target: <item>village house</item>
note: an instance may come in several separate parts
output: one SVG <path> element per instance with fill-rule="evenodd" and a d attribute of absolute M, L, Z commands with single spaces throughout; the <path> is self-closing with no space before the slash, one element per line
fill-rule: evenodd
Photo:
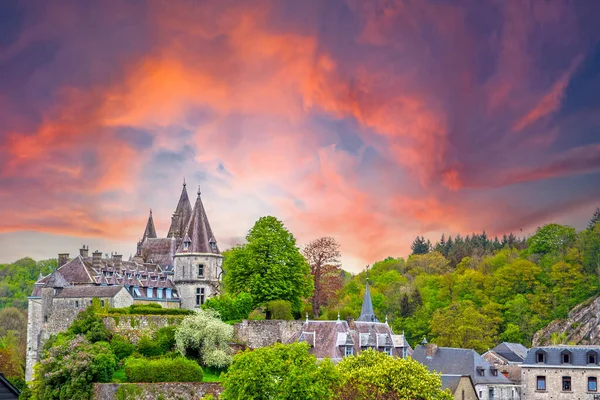
<path fill-rule="evenodd" d="M 600 346 L 575 346 L 557 345 L 559 346 L 535 347 L 529 350 L 522 366 L 522 380 L 523 396 L 528 400 L 536 400 L 551 399 L 555 400 L 568 399 L 586 399 L 595 400 L 600 399 L 600 394 L 598 390 L 598 381 L 600 377 L 600 367 L 599 362 Z"/>
<path fill-rule="evenodd" d="M 77 256 L 71 259 L 68 253 L 59 253 L 58 258 L 58 268 L 46 276 L 40 276 L 28 301 L 28 322 L 26 380 L 32 380 L 33 366 L 38 359 L 40 349 L 49 336 L 66 330 L 78 313 L 88 307 L 94 298 L 98 298 L 102 305 L 113 307 L 124 307 L 134 304 L 157 303 L 164 307 L 193 309 L 201 306 L 210 297 L 221 292 L 222 257 L 211 228 L 198 190 L 196 202 L 192 209 L 185 182 L 166 238 L 158 238 L 151 210 L 142 237 L 138 243 L 135 255 L 124 261 L 122 255 L 114 253 L 104 255 L 98 250 L 89 255 L 89 246 L 82 246 Z"/>
<path fill-rule="evenodd" d="M 443 389 L 449 389 L 453 396 L 455 400 L 477 400 L 478 398 L 473 382 L 470 375 L 441 375 L 442 385 Z"/>
<path fill-rule="evenodd" d="M 478 400 L 516 400 L 520 399 L 520 386 L 513 383 L 499 372 L 498 368 L 492 365 L 472 349 L 440 347 L 432 343 L 427 343 L 425 337 L 420 345 L 415 348 L 412 357 L 419 362 L 425 365 L 430 371 L 434 371 L 442 374 L 442 378 L 449 376 L 470 376 L 475 388 Z"/>
<path fill-rule="evenodd" d="M 482 354 L 482 357 L 492 365 L 499 369 L 501 373 L 515 384 L 520 385 L 521 383 L 521 366 L 527 354 L 528 350 L 526 347 L 518 343 L 503 342 L 499 344 L 492 349 Z"/>
<path fill-rule="evenodd" d="M 2 373 L 0 373 L 0 400 L 17 400 L 20 395 L 20 391 L 6 379 Z"/>

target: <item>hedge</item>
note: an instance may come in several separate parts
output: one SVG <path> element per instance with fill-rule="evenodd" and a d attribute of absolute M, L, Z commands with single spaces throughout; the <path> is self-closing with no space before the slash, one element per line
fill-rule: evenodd
<path fill-rule="evenodd" d="M 203 378 L 203 373 L 202 369 L 195 361 L 181 357 L 171 358 L 166 357 L 157 359 L 137 358 L 128 358 L 125 363 L 125 371 L 128 382 L 152 382 L 202 382 Z"/>
<path fill-rule="evenodd" d="M 162 308 L 160 305 L 148 304 L 146 305 L 133 305 L 128 307 L 122 308 L 109 308 L 107 311 L 108 315 L 185 315 L 191 315 L 196 312 L 193 310 L 170 308 Z"/>

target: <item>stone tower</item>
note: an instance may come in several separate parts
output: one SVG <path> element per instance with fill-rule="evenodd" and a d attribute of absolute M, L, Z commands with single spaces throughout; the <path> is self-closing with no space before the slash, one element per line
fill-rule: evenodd
<path fill-rule="evenodd" d="M 201 306 L 208 298 L 220 293 L 220 289 L 222 274 L 222 263 L 223 257 L 219 250 L 205 211 L 201 198 L 200 188 L 197 194 L 197 198 L 186 227 L 181 233 L 182 239 L 174 256 L 174 272 L 173 281 L 180 296 L 182 308 L 192 309 Z"/>

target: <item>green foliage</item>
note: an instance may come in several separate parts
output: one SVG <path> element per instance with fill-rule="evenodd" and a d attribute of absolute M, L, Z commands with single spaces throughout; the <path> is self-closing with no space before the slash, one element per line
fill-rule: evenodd
<path fill-rule="evenodd" d="M 87 339 L 93 343 L 96 342 L 109 340 L 110 336 L 110 332 L 105 328 L 101 318 L 97 313 L 98 309 L 94 301 L 91 306 L 80 312 L 75 320 L 69 328 L 67 332 L 76 335 L 85 335 Z M 92 300 L 98 300 L 97 298 Z"/>
<path fill-rule="evenodd" d="M 267 303 L 266 305 L 267 319 L 273 319 L 290 320 L 294 319 L 292 313 L 292 306 L 289 301 L 281 300 L 274 300 Z"/>
<path fill-rule="evenodd" d="M 184 315 L 191 315 L 195 312 L 192 310 L 172 308 L 164 308 L 158 304 L 145 304 L 143 305 L 132 305 L 128 307 L 122 308 L 110 308 L 106 311 L 108 315 Z"/>
<path fill-rule="evenodd" d="M 360 399 L 368 400 L 385 399 L 391 398 L 401 400 L 449 400 L 453 398 L 448 390 L 443 390 L 440 376 L 434 373 L 430 373 L 425 366 L 410 358 L 397 358 L 369 349 L 356 356 L 345 357 L 338 365 L 338 370 L 341 376 L 341 387 L 337 398 L 341 400 Z"/>
<path fill-rule="evenodd" d="M 412 254 L 415 255 L 425 254 L 429 252 L 431 248 L 431 243 L 422 236 L 417 236 L 415 240 L 413 242 L 411 246 Z"/>
<path fill-rule="evenodd" d="M 181 354 L 191 358 L 197 359 L 202 365 L 211 367 L 222 368 L 230 366 L 232 358 L 232 350 L 229 344 L 233 339 L 233 327 L 221 321 L 217 312 L 208 308 L 207 310 L 200 310 L 194 315 L 186 317 L 176 331 L 175 336 L 176 348 Z"/>
<path fill-rule="evenodd" d="M 133 344 L 126 338 L 120 335 L 113 335 L 112 340 L 111 338 L 110 345 L 111 349 L 117 358 L 118 360 L 122 360 L 130 356 L 135 350 L 136 346 Z"/>
<path fill-rule="evenodd" d="M 224 294 L 210 298 L 206 302 L 202 307 L 206 309 L 210 308 L 218 312 L 223 321 L 237 321 L 247 319 L 253 308 L 254 300 L 250 294 L 242 292 L 236 296 L 232 296 L 228 294 Z"/>
<path fill-rule="evenodd" d="M 91 343 L 82 336 L 78 335 L 72 339 L 58 342 L 47 351 L 42 353 L 40 362 L 36 365 L 32 390 L 33 397 L 39 399 L 87 399 L 91 397 L 92 382 L 109 382 L 117 366 L 117 359 L 106 342 Z"/>
<path fill-rule="evenodd" d="M 172 350 L 175 345 L 175 337 L 176 327 L 164 327 L 153 333 L 152 338 L 145 335 L 140 338 L 137 345 L 137 351 L 144 356 L 149 357 L 161 356 Z"/>
<path fill-rule="evenodd" d="M 125 373 L 129 382 L 201 382 L 203 379 L 203 373 L 202 369 L 195 361 L 181 357 L 171 358 L 170 356 L 156 359 L 136 358 L 128 358 L 125 362 Z"/>
<path fill-rule="evenodd" d="M 143 389 L 134 384 L 121 384 L 118 388 L 115 394 L 115 399 L 120 400 L 135 400 L 141 398 L 143 394 Z"/>
<path fill-rule="evenodd" d="M 549 224 L 542 227 L 537 228 L 536 233 L 528 239 L 529 251 L 532 253 L 544 254 L 553 253 L 564 253 L 569 246 L 574 243 L 576 236 L 574 228 L 567 226 L 556 224 Z"/>
<path fill-rule="evenodd" d="M 272 300 L 285 300 L 290 301 L 294 312 L 299 313 L 302 309 L 302 299 L 310 297 L 313 290 L 313 282 L 309 266 L 296 245 L 296 239 L 284 226 L 281 222 L 274 217 L 269 216 L 260 218 L 246 236 L 247 244 L 235 247 L 224 253 L 225 284 L 228 292 L 236 295 L 243 292 L 251 293 L 254 301 L 254 307 L 264 304 Z"/>
<path fill-rule="evenodd" d="M 585 231 L 581 232 L 578 241 L 578 247 L 582 254 L 581 253 L 582 262 L 585 272 L 589 274 L 595 274 L 600 275 L 600 223 L 596 223 L 592 226 L 591 226 Z"/>
<path fill-rule="evenodd" d="M 27 310 L 27 296 L 30 296 L 33 290 L 34 284 L 38 279 L 40 273 L 45 276 L 57 267 L 57 260 L 53 259 L 38 261 L 37 262 L 30 258 L 23 258 L 11 264 L 3 265 L 0 264 L 0 309 L 7 307 L 15 307 L 23 310 Z"/>
<path fill-rule="evenodd" d="M 253 351 L 247 350 L 235 355 L 234 362 L 226 373 L 222 375 L 224 391 L 220 398 L 225 400 L 232 399 L 253 399 L 257 400 L 270 399 L 288 399 L 325 400 L 333 398 L 339 377 L 333 364 L 328 360 L 318 362 L 314 356 L 310 354 L 308 345 L 301 343 L 295 343 L 290 345 L 276 344 L 272 346 L 260 348 Z"/>

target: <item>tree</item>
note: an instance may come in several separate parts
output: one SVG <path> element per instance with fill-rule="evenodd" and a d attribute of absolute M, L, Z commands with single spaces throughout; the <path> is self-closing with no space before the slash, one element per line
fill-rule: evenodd
<path fill-rule="evenodd" d="M 309 354 L 309 346 L 305 343 L 294 343 L 289 345 L 277 344 L 271 346 L 242 352 L 235 355 L 233 363 L 225 374 L 221 375 L 224 390 L 220 398 L 225 400 L 234 399 L 251 399 L 260 400 L 273 399 L 286 400 L 305 399 L 310 400 L 333 399 L 339 378 L 336 369 L 331 361 L 327 359 L 319 362 L 314 355 Z"/>
<path fill-rule="evenodd" d="M 442 274 L 450 270 L 449 261 L 441 254 L 437 252 L 431 252 L 424 254 L 416 254 L 409 256 L 406 265 L 409 272 L 414 276 L 424 272 L 430 274 Z"/>
<path fill-rule="evenodd" d="M 175 338 L 176 348 L 182 355 L 197 359 L 201 365 L 218 368 L 224 368 L 231 364 L 232 356 L 232 350 L 229 344 L 233 338 L 233 327 L 221 321 L 217 312 L 211 309 L 205 310 L 198 310 L 197 314 L 185 317 L 175 333 Z"/>
<path fill-rule="evenodd" d="M 589 274 L 598 274 L 600 277 L 600 223 L 595 223 L 593 227 L 581 232 L 579 236 L 578 245 L 582 252 L 583 264 L 584 270 Z"/>
<path fill-rule="evenodd" d="M 556 224 L 548 224 L 542 227 L 538 227 L 535 234 L 528 239 L 529 250 L 533 253 L 545 254 L 552 253 L 559 253 L 564 254 L 569 246 L 575 241 L 575 229 L 568 226 Z"/>
<path fill-rule="evenodd" d="M 593 230 L 597 223 L 600 222 L 600 207 L 598 208 L 596 208 L 588 224 L 588 230 Z"/>
<path fill-rule="evenodd" d="M 338 369 L 341 376 L 341 387 L 337 398 L 341 400 L 351 399 L 376 400 L 390 399 L 397 400 L 449 400 L 453 398 L 448 389 L 443 391 L 440 375 L 429 372 L 425 366 L 410 358 L 397 358 L 369 349 L 356 356 L 345 357 L 338 365 Z"/>
<path fill-rule="evenodd" d="M 441 346 L 465 348 L 472 348 L 479 352 L 484 351 L 493 346 L 496 341 L 497 326 L 494 320 L 478 310 L 472 302 L 467 300 L 467 301 L 456 302 L 443 309 L 436 310 L 431 321 L 431 333 L 436 337 L 435 342 Z"/>
<path fill-rule="evenodd" d="M 316 319 L 320 314 L 320 308 L 328 304 L 334 297 L 336 293 L 342 286 L 342 281 L 341 270 L 339 266 L 341 254 L 339 250 L 340 246 L 338 242 L 332 237 L 321 237 L 310 242 L 303 248 L 302 253 L 310 266 L 310 270 L 314 283 L 314 291 L 311 300 L 313 315 Z"/>
<path fill-rule="evenodd" d="M 412 253 L 413 255 L 418 254 L 425 254 L 429 252 L 430 250 L 430 244 L 429 242 L 425 240 L 423 236 L 417 236 L 413 242 L 411 246 Z"/>
<path fill-rule="evenodd" d="M 228 291 L 234 294 L 245 292 L 251 293 L 256 306 L 262 305 L 272 300 L 286 300 L 291 302 L 295 312 L 300 313 L 302 306 L 302 298 L 307 298 L 312 294 L 313 284 L 309 266 L 297 247 L 295 238 L 278 219 L 270 216 L 260 218 L 246 236 L 247 244 L 236 247 L 224 253 L 225 284 Z"/>
<path fill-rule="evenodd" d="M 212 297 L 206 301 L 206 302 L 203 306 L 204 309 L 215 309 L 219 314 L 221 319 L 226 322 L 229 321 L 239 321 L 247 318 L 252 311 L 254 302 L 252 296 L 248 293 L 241 293 L 236 296 L 231 296 L 229 293 L 225 293 L 218 296 Z"/>

